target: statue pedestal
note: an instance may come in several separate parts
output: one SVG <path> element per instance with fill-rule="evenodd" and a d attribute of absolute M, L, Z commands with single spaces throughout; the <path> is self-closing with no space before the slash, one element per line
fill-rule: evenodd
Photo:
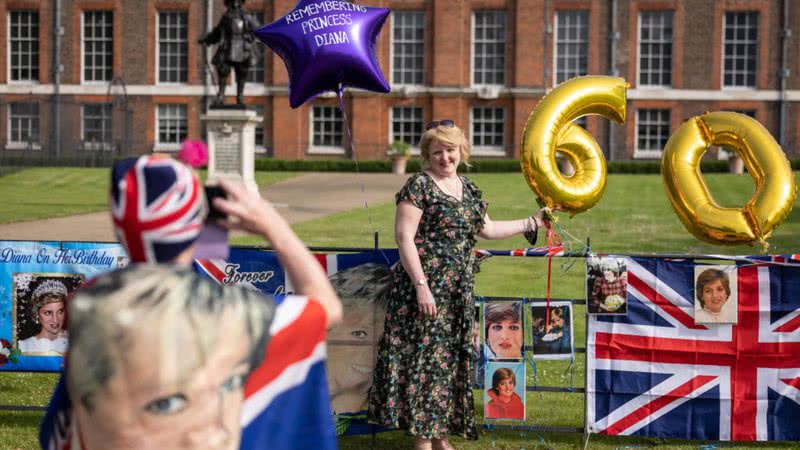
<path fill-rule="evenodd" d="M 209 155 L 208 170 L 208 180 L 212 181 L 221 178 L 232 180 L 244 184 L 250 191 L 259 191 L 254 176 L 255 128 L 257 123 L 263 120 L 255 111 L 239 108 L 210 108 L 207 114 L 201 116 L 201 122 L 206 125 Z"/>

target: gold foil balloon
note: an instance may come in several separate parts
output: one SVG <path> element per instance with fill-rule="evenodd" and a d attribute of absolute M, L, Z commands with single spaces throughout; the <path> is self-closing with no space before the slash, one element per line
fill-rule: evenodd
<path fill-rule="evenodd" d="M 596 141 L 582 128 L 572 123 L 574 119 L 588 114 L 600 115 L 620 123 L 625 122 L 627 83 L 621 78 L 602 76 L 585 76 L 571 79 L 557 86 L 541 100 L 528 119 L 523 135 L 521 154 L 521 167 L 528 184 L 544 205 L 574 214 L 587 210 L 596 204 L 602 196 L 606 182 L 606 163 L 602 152 Z M 556 151 L 562 152 L 575 168 L 575 174 L 568 178 L 561 173 L 556 162 Z"/>
<path fill-rule="evenodd" d="M 676 213 L 687 229 L 698 238 L 711 243 L 732 245 L 760 241 L 764 249 L 772 230 L 786 218 L 792 207 L 797 194 L 797 189 L 790 165 L 779 145 L 760 123 L 746 115 L 730 112 L 714 112 L 694 117 L 682 125 L 671 137 L 665 147 L 662 159 L 662 176 L 669 199 Z M 742 208 L 721 208 L 711 196 L 700 172 L 700 159 L 710 145 L 724 146 L 738 152 L 755 183 L 755 193 Z"/>

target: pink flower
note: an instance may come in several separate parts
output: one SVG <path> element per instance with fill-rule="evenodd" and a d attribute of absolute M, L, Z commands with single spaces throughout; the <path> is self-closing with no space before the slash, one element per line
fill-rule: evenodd
<path fill-rule="evenodd" d="M 208 150 L 206 145 L 203 141 L 197 140 L 185 140 L 182 144 L 181 149 L 177 156 L 179 160 L 193 168 L 196 168 L 204 166 L 208 164 Z"/>

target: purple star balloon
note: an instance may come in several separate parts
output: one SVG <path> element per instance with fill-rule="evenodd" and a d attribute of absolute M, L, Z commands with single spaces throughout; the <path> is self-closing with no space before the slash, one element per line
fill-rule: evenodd
<path fill-rule="evenodd" d="M 368 7 L 339 0 L 300 0 L 293 10 L 280 19 L 257 30 L 256 36 L 284 60 L 289 76 L 289 96 L 291 108 L 296 108 L 315 96 L 327 91 L 338 92 L 340 85 L 354 87 L 384 93 L 389 92 L 390 88 L 378 64 L 375 48 L 377 37 L 389 13 L 389 9 Z"/>

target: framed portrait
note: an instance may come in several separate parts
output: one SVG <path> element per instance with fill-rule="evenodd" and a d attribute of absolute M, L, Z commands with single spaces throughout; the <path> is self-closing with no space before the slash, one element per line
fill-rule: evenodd
<path fill-rule="evenodd" d="M 487 301 L 484 306 L 483 320 L 484 360 L 519 360 L 523 358 L 524 336 L 522 301 Z"/>
<path fill-rule="evenodd" d="M 733 265 L 694 265 L 694 317 L 695 323 L 702 324 L 717 323 L 732 324 L 737 323 L 738 313 L 738 298 L 737 267 Z"/>
<path fill-rule="evenodd" d="M 526 407 L 525 396 L 526 388 L 525 365 L 524 361 L 515 362 L 509 361 L 496 361 L 487 363 L 484 387 L 484 418 L 492 420 L 526 420 Z"/>
<path fill-rule="evenodd" d="M 68 342 L 67 330 L 65 326 L 66 300 L 85 280 L 84 274 L 62 273 L 17 272 L 12 274 L 12 283 L 14 320 L 13 329 L 14 345 L 22 355 L 31 355 L 56 356 L 65 354 Z"/>
<path fill-rule="evenodd" d="M 586 289 L 587 309 L 589 314 L 616 314 L 623 315 L 627 314 L 627 270 L 625 258 L 609 257 L 588 257 L 586 267 Z"/>
<path fill-rule="evenodd" d="M 547 316 L 548 312 L 547 304 L 543 302 L 538 302 L 531 304 L 532 346 L 535 360 L 555 360 L 572 359 L 574 355 L 573 350 L 574 346 L 572 302 L 551 302 L 549 310 L 549 321 Z"/>
<path fill-rule="evenodd" d="M 378 343 L 383 333 L 384 318 L 392 279 L 390 268 L 384 264 L 369 263 L 354 266 L 338 271 L 328 277 L 343 305 L 343 321 L 328 332 L 328 347 L 327 374 L 332 408 L 337 413 L 356 413 L 367 409 L 368 391 L 372 382 Z"/>

